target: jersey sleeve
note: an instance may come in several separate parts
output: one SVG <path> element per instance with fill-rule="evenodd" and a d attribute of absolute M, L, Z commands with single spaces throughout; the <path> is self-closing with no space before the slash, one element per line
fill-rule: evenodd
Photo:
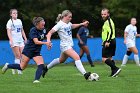
<path fill-rule="evenodd" d="M 30 33 L 30 37 L 31 39 L 38 38 L 36 31 L 33 29 L 31 29 Z"/>
<path fill-rule="evenodd" d="M 59 30 L 61 28 L 61 24 L 59 22 L 51 29 L 55 30 L 55 32 Z"/>
<path fill-rule="evenodd" d="M 82 26 L 78 31 L 77 35 L 78 34 L 81 35 L 84 29 Z"/>
<path fill-rule="evenodd" d="M 12 22 L 9 20 L 6 25 L 6 28 L 11 29 L 12 28 L 11 25 L 12 27 Z"/>
<path fill-rule="evenodd" d="M 125 30 L 123 31 L 126 32 L 128 33 L 130 28 L 130 26 L 126 26 Z"/>

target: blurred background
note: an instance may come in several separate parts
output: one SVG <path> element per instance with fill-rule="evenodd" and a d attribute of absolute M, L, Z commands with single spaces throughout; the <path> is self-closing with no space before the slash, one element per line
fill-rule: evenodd
<path fill-rule="evenodd" d="M 33 25 L 32 24 L 32 18 L 36 16 L 41 16 L 45 19 L 46 23 L 46 27 L 48 31 L 49 30 L 55 25 L 55 20 L 58 14 L 62 12 L 63 10 L 68 9 L 72 11 L 73 15 L 72 23 L 80 23 L 82 19 L 86 19 L 89 20 L 90 24 L 89 26 L 90 32 L 94 37 L 100 37 L 102 24 L 103 24 L 103 21 L 100 15 L 101 9 L 105 7 L 110 9 L 111 17 L 114 21 L 116 28 L 116 36 L 119 37 L 123 36 L 123 31 L 126 25 L 128 25 L 131 17 L 136 17 L 138 21 L 137 28 L 138 26 L 138 34 L 140 31 L 139 32 L 140 25 L 139 27 L 140 17 L 140 7 L 139 9 L 140 4 L 140 0 L 0 0 L 0 40 L 6 40 L 8 39 L 6 31 L 6 24 L 10 17 L 9 14 L 9 12 L 11 8 L 16 8 L 19 12 L 18 18 L 19 18 L 22 20 L 25 32 L 28 38 L 28 34 L 30 29 Z M 76 37 L 76 32 L 78 31 L 73 31 L 73 37 Z M 55 34 L 53 38 L 58 38 L 57 34 L 56 36 Z"/>

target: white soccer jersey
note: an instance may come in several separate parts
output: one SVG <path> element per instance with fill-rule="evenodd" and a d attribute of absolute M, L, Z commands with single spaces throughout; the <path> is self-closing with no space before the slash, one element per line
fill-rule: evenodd
<path fill-rule="evenodd" d="M 59 36 L 61 41 L 60 42 L 60 46 L 73 46 L 72 33 L 71 29 L 72 31 L 72 23 L 71 22 L 67 23 L 64 23 L 64 22 L 60 20 L 52 29 L 56 31 L 57 31 L 57 32 Z"/>
<path fill-rule="evenodd" d="M 126 40 L 127 42 L 131 41 L 135 42 L 135 40 L 137 32 L 137 27 L 132 25 L 131 23 L 130 25 L 126 26 L 125 31 L 126 32 L 127 32 Z"/>
<path fill-rule="evenodd" d="M 23 42 L 24 41 L 22 35 L 21 30 L 22 32 L 23 25 L 22 27 L 22 23 L 20 19 L 13 20 L 9 19 L 6 26 L 8 29 L 11 29 L 11 31 L 13 42 Z"/>

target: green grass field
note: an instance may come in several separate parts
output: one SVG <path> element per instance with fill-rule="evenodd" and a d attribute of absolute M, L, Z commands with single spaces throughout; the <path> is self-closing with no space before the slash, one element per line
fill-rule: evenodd
<path fill-rule="evenodd" d="M 102 63 L 95 63 L 96 66 L 92 68 L 87 64 L 84 64 L 85 67 L 87 71 L 95 72 L 99 74 L 100 78 L 100 80 L 96 82 L 96 81 L 90 82 L 92 81 L 86 81 L 84 78 L 73 65 L 74 64 L 63 64 L 50 69 L 45 78 L 41 78 L 41 83 L 37 84 L 33 84 L 34 74 L 36 70 L 36 66 L 29 66 L 24 70 L 23 75 L 13 75 L 11 74 L 11 70 L 9 70 L 3 75 L 2 73 L 0 76 L 0 93 L 140 93 L 140 67 L 136 66 L 134 63 L 130 63 L 126 65 L 128 66 L 122 68 L 122 71 L 118 77 L 114 78 L 108 77 L 110 74 L 110 68 L 104 64 Z M 116 64 L 119 66 L 120 66 L 120 64 Z"/>

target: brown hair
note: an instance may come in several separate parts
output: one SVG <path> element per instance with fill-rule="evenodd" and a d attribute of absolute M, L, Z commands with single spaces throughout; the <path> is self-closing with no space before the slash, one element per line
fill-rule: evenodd
<path fill-rule="evenodd" d="M 45 20 L 41 17 L 34 17 L 32 21 L 32 22 L 34 25 L 35 27 L 40 21 Z"/>

